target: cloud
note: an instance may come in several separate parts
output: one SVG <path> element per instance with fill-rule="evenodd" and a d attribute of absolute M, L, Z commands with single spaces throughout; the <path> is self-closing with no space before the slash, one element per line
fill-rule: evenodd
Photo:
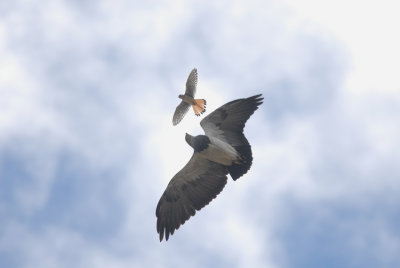
<path fill-rule="evenodd" d="M 302 27 L 307 20 L 313 25 L 318 24 L 306 16 L 298 16 L 292 5 L 280 6 L 273 1 L 261 3 L 257 1 L 201 4 L 194 2 L 152 3 L 93 1 L 49 1 L 40 5 L 18 1 L 4 8 L 0 25 L 0 93 L 0 200 L 0 266 L 15 267 L 37 266 L 44 267 L 121 267 L 144 266 L 162 267 L 185 266 L 293 267 L 299 264 L 309 267 L 394 266 L 398 263 L 399 233 L 395 227 L 398 198 L 397 181 L 400 144 L 397 140 L 399 112 L 399 96 L 394 90 L 360 91 L 351 89 L 347 81 L 354 54 L 341 37 Z M 172 127 L 172 115 L 188 74 L 196 66 L 199 71 L 199 96 L 208 100 L 208 112 L 233 99 L 264 93 L 265 102 L 246 124 L 245 133 L 253 147 L 254 162 L 249 174 L 235 182 L 230 180 L 220 196 L 181 227 L 167 243 L 158 243 L 155 227 L 155 206 L 170 178 L 185 165 L 193 151 L 184 141 L 184 133 L 200 134 L 199 120 L 190 113 L 177 127 Z"/>
<path fill-rule="evenodd" d="M 346 90 L 356 93 L 360 93 L 368 91 L 378 94 L 383 91 L 395 93 L 399 88 L 400 82 L 396 72 L 399 68 L 400 53 L 396 48 L 400 43 L 400 36 L 396 34 L 395 25 L 398 25 L 399 19 L 395 11 L 398 4 L 390 0 L 384 1 L 379 4 L 373 2 L 363 3 L 360 1 L 337 1 L 333 4 L 323 4 L 318 1 L 310 0 L 301 2 L 285 1 L 287 6 L 294 10 L 291 19 L 291 25 L 296 28 L 300 27 L 309 31 L 317 32 L 321 35 L 328 35 L 335 36 L 342 41 L 342 45 L 348 52 L 348 57 L 351 62 L 351 68 L 345 84 Z M 362 10 L 359 9 L 360 4 L 364 4 Z M 355 13 L 357 13 L 357 20 L 354 20 Z"/>

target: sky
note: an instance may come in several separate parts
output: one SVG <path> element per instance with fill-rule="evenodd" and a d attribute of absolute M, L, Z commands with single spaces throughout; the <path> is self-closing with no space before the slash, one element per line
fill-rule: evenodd
<path fill-rule="evenodd" d="M 395 1 L 336 1 L 332 2 L 276 0 L 224 1 L 61 1 L 4 0 L 0 2 L 0 267 L 270 267 L 400 267 L 400 261 L 400 123 L 400 43 L 398 5 Z M 203 133 L 197 117 L 190 111 L 178 126 L 172 126 L 172 116 L 189 74 L 196 67 L 199 74 L 197 97 L 207 99 L 207 114 L 229 101 L 262 93 L 265 101 L 247 123 L 244 132 L 252 146 L 254 160 L 250 171 L 235 182 L 230 179 L 220 195 L 177 230 L 167 242 L 159 242 L 156 226 L 155 207 L 169 180 L 188 162 L 193 150 L 184 140 L 185 132 L 195 135 Z"/>

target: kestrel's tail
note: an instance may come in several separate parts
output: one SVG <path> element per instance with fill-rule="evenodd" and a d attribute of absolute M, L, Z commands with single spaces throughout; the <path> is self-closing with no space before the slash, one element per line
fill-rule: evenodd
<path fill-rule="evenodd" d="M 200 116 L 202 114 L 206 111 L 206 100 L 204 99 L 194 99 L 195 103 L 196 104 L 192 105 L 194 112 L 197 115 L 195 116 Z"/>

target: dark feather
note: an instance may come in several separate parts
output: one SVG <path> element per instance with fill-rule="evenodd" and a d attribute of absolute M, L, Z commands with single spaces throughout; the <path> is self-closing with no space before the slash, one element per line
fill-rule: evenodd
<path fill-rule="evenodd" d="M 200 156 L 195 152 L 190 160 L 184 168 L 173 177 L 160 199 L 157 205 L 156 211 L 157 221 L 157 231 L 160 235 L 160 241 L 165 237 L 167 241 L 169 236 L 192 216 L 199 210 L 205 206 L 221 192 L 227 181 L 227 170 L 225 166 L 212 162 Z"/>

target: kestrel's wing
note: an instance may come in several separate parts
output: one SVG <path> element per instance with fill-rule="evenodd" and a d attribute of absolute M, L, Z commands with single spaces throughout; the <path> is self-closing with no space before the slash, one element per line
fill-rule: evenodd
<path fill-rule="evenodd" d="M 186 88 L 185 95 L 189 96 L 193 98 L 194 98 L 196 91 L 197 82 L 198 78 L 197 70 L 198 69 L 194 68 L 189 75 L 186 84 Z"/>
<path fill-rule="evenodd" d="M 159 201 L 156 209 L 157 223 L 157 230 L 158 234 L 161 242 L 164 236 L 166 240 L 187 220 L 199 210 L 205 206 L 222 191 L 227 181 L 227 170 L 223 165 L 210 161 L 200 156 L 195 152 L 184 168 L 175 175 L 169 183 Z"/>
<path fill-rule="evenodd" d="M 176 108 L 175 112 L 173 116 L 173 125 L 177 125 L 183 118 L 189 109 L 191 105 L 183 101 L 181 101 L 181 102 Z"/>
<path fill-rule="evenodd" d="M 252 155 L 251 147 L 243 132 L 244 127 L 246 122 L 262 102 L 263 99 L 260 94 L 247 98 L 234 100 L 222 106 L 211 113 L 203 119 L 200 123 L 206 135 L 210 137 L 215 137 L 230 144 L 239 154 L 242 161 L 240 165 L 234 165 L 228 168 L 231 177 L 235 180 L 244 174 L 249 170 L 253 160 Z"/>

